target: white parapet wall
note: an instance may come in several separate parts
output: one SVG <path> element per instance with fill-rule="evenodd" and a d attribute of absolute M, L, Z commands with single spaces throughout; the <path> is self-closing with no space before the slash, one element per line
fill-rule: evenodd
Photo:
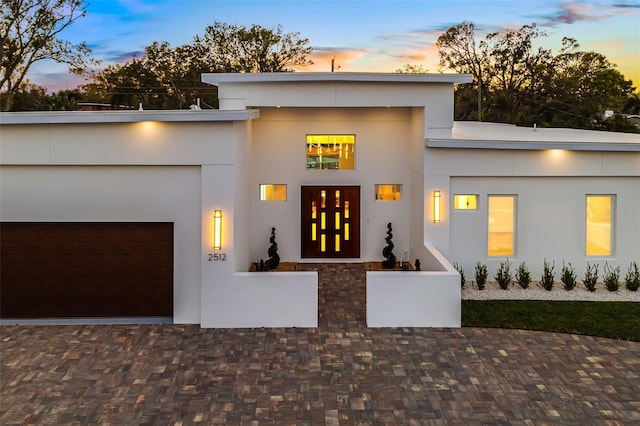
<path fill-rule="evenodd" d="M 426 251 L 430 259 L 425 259 L 424 264 L 431 265 L 438 264 L 437 270 L 413 271 L 369 271 L 366 278 L 367 286 L 367 327 L 461 327 L 461 294 L 460 275 L 450 263 L 432 246 L 427 246 Z"/>
<path fill-rule="evenodd" d="M 308 272 L 239 272 L 234 274 L 232 279 L 227 283 L 214 283 L 215 294 L 206 305 L 202 318 L 202 327 L 227 328 L 291 327 L 318 327 L 318 279 L 317 272 Z"/>

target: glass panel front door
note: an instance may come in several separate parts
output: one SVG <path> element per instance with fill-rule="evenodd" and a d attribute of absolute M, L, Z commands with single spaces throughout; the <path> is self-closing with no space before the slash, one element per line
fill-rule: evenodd
<path fill-rule="evenodd" d="M 360 188 L 356 186 L 341 187 L 330 187 L 302 186 L 301 224 L 302 258 L 356 258 L 360 257 L 359 236 L 359 214 Z"/>

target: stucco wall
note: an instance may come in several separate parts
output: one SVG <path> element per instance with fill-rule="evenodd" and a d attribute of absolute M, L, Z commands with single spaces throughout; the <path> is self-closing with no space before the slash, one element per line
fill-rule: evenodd
<path fill-rule="evenodd" d="M 555 261 L 558 280 L 562 261 L 571 262 L 580 278 L 584 272 L 587 261 L 604 265 L 605 261 L 625 271 L 631 261 L 640 262 L 640 162 L 640 153 L 558 151 L 554 150 L 528 151 L 456 149 L 427 149 L 425 156 L 425 240 L 432 243 L 452 262 L 457 262 L 465 268 L 468 279 L 472 279 L 474 265 L 477 260 L 488 264 L 490 278 L 503 258 L 488 257 L 487 252 L 487 195 L 509 194 L 517 196 L 516 231 L 516 255 L 508 260 L 515 266 L 524 260 L 536 280 L 542 274 L 543 260 Z M 585 194 L 615 194 L 617 204 L 613 220 L 615 224 L 614 251 L 611 257 L 590 257 L 585 255 Z M 453 194 L 479 194 L 479 210 L 471 211 L 452 210 Z M 436 188 L 442 192 L 442 222 L 437 224 L 432 222 L 433 192 Z"/>
<path fill-rule="evenodd" d="M 361 185 L 361 260 L 381 260 L 387 223 L 392 221 L 396 256 L 400 257 L 409 248 L 410 164 L 412 134 L 410 130 L 411 113 L 407 108 L 378 108 L 349 110 L 328 108 L 314 109 L 263 108 L 259 119 L 252 121 L 251 176 L 251 254 L 253 259 L 267 257 L 270 229 L 276 226 L 280 257 L 284 260 L 300 261 L 300 190 L 301 185 Z M 320 171 L 307 171 L 306 166 L 306 147 L 305 138 L 306 134 L 356 134 L 355 170 Z M 287 184 L 287 202 L 259 202 L 259 185 L 261 184 Z M 403 184 L 403 193 L 401 202 L 376 201 L 374 187 L 376 183 Z"/>
<path fill-rule="evenodd" d="M 449 259 L 464 266 L 469 277 L 477 260 L 487 263 L 491 278 L 500 262 L 506 258 L 487 257 L 487 194 L 512 194 L 517 196 L 516 219 L 516 246 L 515 255 L 508 259 L 515 266 L 525 260 L 535 280 L 540 280 L 544 259 L 555 262 L 558 281 L 563 261 L 572 263 L 581 279 L 587 262 L 600 264 L 601 271 L 605 261 L 614 266 L 620 265 L 625 272 L 631 261 L 640 262 L 640 178 L 626 177 L 532 177 L 502 178 L 458 177 L 451 179 L 450 194 L 479 194 L 478 210 L 450 210 L 451 230 L 451 247 Z M 613 252 L 611 256 L 585 256 L 586 226 L 586 194 L 616 194 L 616 209 L 611 213 L 614 226 L 613 243 Z M 446 202 L 451 209 L 451 196 Z"/>
<path fill-rule="evenodd" d="M 0 220 L 22 222 L 51 222 L 55 221 L 68 222 L 174 222 L 174 321 L 178 323 L 200 323 L 200 168 L 192 166 L 0 166 Z"/>

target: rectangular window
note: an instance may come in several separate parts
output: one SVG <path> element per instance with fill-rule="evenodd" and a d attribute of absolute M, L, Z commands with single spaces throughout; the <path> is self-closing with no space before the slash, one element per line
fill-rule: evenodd
<path fill-rule="evenodd" d="M 473 194 L 460 194 L 454 195 L 453 206 L 454 210 L 477 210 L 477 200 L 478 196 Z"/>
<path fill-rule="evenodd" d="M 375 199 L 383 201 L 400 201 L 402 192 L 402 184 L 375 184 Z"/>
<path fill-rule="evenodd" d="M 306 135 L 306 148 L 307 153 L 306 158 L 307 165 L 306 166 L 307 170 L 355 170 L 355 135 Z"/>
<path fill-rule="evenodd" d="M 286 201 L 287 197 L 287 184 L 260 184 L 260 200 L 265 201 Z"/>
<path fill-rule="evenodd" d="M 612 251 L 613 231 L 614 227 L 612 211 L 614 211 L 615 196 L 611 195 L 586 195 L 586 256 L 612 256 Z"/>
<path fill-rule="evenodd" d="M 488 256 L 513 256 L 515 252 L 515 218 L 516 196 L 496 195 L 494 196 L 488 196 Z"/>

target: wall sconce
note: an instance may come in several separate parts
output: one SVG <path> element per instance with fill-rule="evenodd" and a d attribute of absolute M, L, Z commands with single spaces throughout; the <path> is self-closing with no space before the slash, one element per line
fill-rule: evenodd
<path fill-rule="evenodd" d="M 439 190 L 435 190 L 433 196 L 433 206 L 434 204 L 433 221 L 435 223 L 440 223 L 440 219 L 441 199 L 441 195 Z"/>
<path fill-rule="evenodd" d="M 221 250 L 221 242 L 222 220 L 222 210 L 214 210 L 214 242 L 213 246 L 214 250 Z"/>

